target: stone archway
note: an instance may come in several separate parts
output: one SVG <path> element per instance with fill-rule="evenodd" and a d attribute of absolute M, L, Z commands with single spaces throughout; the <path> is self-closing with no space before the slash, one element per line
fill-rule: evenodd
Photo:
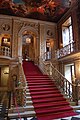
<path fill-rule="evenodd" d="M 36 46 L 37 48 L 36 43 L 36 38 L 35 34 L 31 31 L 24 31 L 22 34 L 22 53 L 23 59 L 26 59 L 30 60 L 35 61 L 36 51 Z"/>
<path fill-rule="evenodd" d="M 21 60 L 23 56 L 23 52 L 22 54 L 23 50 L 23 45 L 22 47 L 24 40 L 25 42 L 24 38 L 25 39 L 24 35 L 25 37 L 27 35 L 32 36 L 32 40 L 30 45 L 27 44 L 26 46 L 27 48 L 26 50 L 28 50 L 28 55 L 27 56 L 31 58 L 36 64 L 37 62 L 37 58 L 39 55 L 39 42 L 38 35 L 38 31 L 36 31 L 33 27 L 28 26 L 22 27 L 18 35 L 18 56 Z M 29 47 L 29 50 L 28 48 Z"/>

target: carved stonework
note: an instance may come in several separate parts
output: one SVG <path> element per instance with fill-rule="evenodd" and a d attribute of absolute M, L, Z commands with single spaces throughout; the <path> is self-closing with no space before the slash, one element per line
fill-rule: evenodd
<path fill-rule="evenodd" d="M 15 51 L 18 51 L 18 34 L 21 29 L 23 25 L 23 22 L 16 20 L 14 20 L 13 33 L 13 56 L 17 57 L 18 55 L 19 54 Z"/>
<path fill-rule="evenodd" d="M 77 18 L 78 20 L 77 19 L 78 24 L 79 36 L 80 38 L 80 0 L 78 0 L 78 4 L 77 13 Z"/>
<path fill-rule="evenodd" d="M 23 26 L 24 27 L 28 26 L 31 27 L 35 28 L 37 31 L 39 26 L 37 23 L 31 22 L 25 22 Z"/>
<path fill-rule="evenodd" d="M 12 34 L 12 19 L 2 18 L 0 18 L 0 27 L 1 25 L 0 29 L 0 33 L 5 34 L 5 33 L 8 34 Z"/>
<path fill-rule="evenodd" d="M 49 38 L 54 38 L 55 40 L 56 28 L 56 24 L 54 25 L 46 25 L 46 37 Z"/>
<path fill-rule="evenodd" d="M 44 24 L 40 24 L 40 56 L 42 56 L 45 51 L 45 40 L 44 42 L 45 38 L 45 29 Z"/>
<path fill-rule="evenodd" d="M 10 29 L 10 25 L 5 23 L 3 24 L 1 25 L 3 26 L 1 26 L 4 31 L 8 31 Z"/>
<path fill-rule="evenodd" d="M 49 28 L 47 31 L 47 35 L 51 37 L 53 37 L 53 33 Z"/>

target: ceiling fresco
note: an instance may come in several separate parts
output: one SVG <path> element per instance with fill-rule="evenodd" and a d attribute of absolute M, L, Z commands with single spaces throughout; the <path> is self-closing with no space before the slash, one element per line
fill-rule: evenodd
<path fill-rule="evenodd" d="M 16 16 L 21 17 L 36 19 L 46 21 L 54 22 L 58 22 L 58 21 L 66 11 L 70 8 L 71 2 L 71 0 L 0 0 L 0 14 L 4 14 Z"/>

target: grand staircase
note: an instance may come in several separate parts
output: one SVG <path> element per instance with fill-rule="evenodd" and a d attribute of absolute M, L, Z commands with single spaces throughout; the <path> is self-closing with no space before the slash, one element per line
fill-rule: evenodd
<path fill-rule="evenodd" d="M 70 117 L 68 116 L 73 116 L 77 115 L 73 110 L 73 108 L 72 108 L 64 97 L 56 86 L 55 83 L 55 81 L 50 79 L 47 75 L 44 75 L 34 63 L 30 61 L 23 61 L 23 67 L 26 78 L 26 79 L 28 86 L 32 102 L 32 103 L 34 107 L 35 113 L 36 111 L 36 116 L 38 120 L 55 120 L 61 118 Z"/>

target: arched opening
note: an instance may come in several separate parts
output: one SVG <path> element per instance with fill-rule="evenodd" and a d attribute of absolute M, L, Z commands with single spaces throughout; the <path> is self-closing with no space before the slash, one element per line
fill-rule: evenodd
<path fill-rule="evenodd" d="M 18 47 L 18 57 L 22 58 L 19 60 L 24 59 L 34 61 L 36 63 L 38 63 L 38 60 L 37 59 L 39 55 L 39 48 L 40 50 L 39 44 L 38 33 L 34 28 L 27 26 L 28 27 L 24 27 L 20 30 L 18 40 L 19 40 Z"/>
<path fill-rule="evenodd" d="M 11 35 L 9 34 L 1 34 L 0 37 L 0 55 L 2 56 L 11 57 Z"/>
<path fill-rule="evenodd" d="M 36 37 L 34 33 L 30 31 L 24 31 L 22 34 L 22 55 L 23 59 L 34 61 L 35 61 L 36 53 L 36 46 L 37 48 L 36 43 Z"/>

